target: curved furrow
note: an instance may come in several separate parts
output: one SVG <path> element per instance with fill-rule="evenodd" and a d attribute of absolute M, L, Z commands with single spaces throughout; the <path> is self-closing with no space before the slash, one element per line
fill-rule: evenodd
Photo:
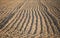
<path fill-rule="evenodd" d="M 43 28 L 43 32 L 42 30 L 43 34 L 47 34 L 47 30 L 46 19 L 44 16 L 43 12 L 41 11 L 40 10 L 42 17 L 43 21 L 42 19 Z"/>
<path fill-rule="evenodd" d="M 9 21 L 6 25 L 6 26 L 2 31 L 6 32 L 8 29 L 12 27 L 12 24 L 16 21 L 13 21 L 17 19 L 16 18 L 18 14 L 18 13 L 14 16 L 15 17 L 11 19 L 11 21 Z M 12 19 L 13 19 L 14 20 L 12 20 Z"/>
<path fill-rule="evenodd" d="M 47 19 L 48 20 L 46 17 L 44 10 L 43 11 L 41 14 L 43 15 L 45 21 L 46 31 L 47 35 L 49 33 L 49 29 L 48 25 L 47 21 L 48 23 Z"/>
<path fill-rule="evenodd" d="M 5 16 L 5 18 L 2 22 L 1 25 L 3 22 L 5 26 L 6 22 L 7 21 L 15 15 L 10 13 L 6 18 Z"/>
<path fill-rule="evenodd" d="M 28 21 L 25 28 L 24 33 L 27 34 L 28 34 L 28 32 L 30 29 L 32 17 L 32 13 L 31 8 L 28 12 L 29 16 Z"/>
<path fill-rule="evenodd" d="M 60 31 L 60 27 L 59 23 L 58 18 L 53 15 L 51 15 L 55 17 L 51 19 L 56 19 L 54 20 L 53 21 L 55 26 L 57 27 L 58 31 Z M 59 15 L 60 10 L 55 7 L 53 8 L 56 9 L 56 12 L 57 10 Z"/>
<path fill-rule="evenodd" d="M 40 10 L 38 8 L 37 12 L 38 10 L 38 16 L 40 17 L 39 21 L 40 19 L 40 27 L 41 29 L 39 34 L 42 34 L 43 27 L 42 29 L 43 25 L 42 22 L 42 18 Z"/>
<path fill-rule="evenodd" d="M 37 35 L 40 34 L 41 30 L 41 24 L 42 24 L 40 20 L 41 20 L 41 16 L 39 10 L 38 12 L 39 7 L 38 6 L 35 10 L 36 21 L 37 31 L 36 33 Z"/>
<path fill-rule="evenodd" d="M 9 26 L 15 19 L 17 17 L 16 15 L 19 13 L 16 13 L 17 11 L 10 11 L 15 13 L 12 13 L 12 15 L 14 15 L 12 16 L 13 18 L 6 24 L 6 27 L 2 29 L 2 31 L 8 28 L 8 27 L 11 27 Z M 14 9 L 15 10 L 15 9 Z M 15 14 L 16 13 L 16 14 Z M 14 17 L 13 16 L 14 16 Z"/>
<path fill-rule="evenodd" d="M 57 19 L 53 16 L 50 14 L 49 13 L 46 8 L 47 15 L 48 14 L 49 15 L 52 21 L 53 25 L 52 26 L 54 29 L 54 34 L 59 33 L 59 29 Z"/>
<path fill-rule="evenodd" d="M 48 34 L 53 34 L 54 31 L 52 30 L 54 30 L 51 25 L 51 23 L 50 18 L 47 14 L 45 10 L 44 13 L 46 20 L 47 25 L 48 29 L 47 27 Z"/>
<path fill-rule="evenodd" d="M 24 29 L 26 26 L 27 21 L 28 17 L 28 10 L 26 10 L 27 12 L 26 11 L 26 16 L 23 22 L 20 30 L 22 33 L 20 34 L 24 34 Z"/>
<path fill-rule="evenodd" d="M 32 25 L 32 28 L 30 27 L 31 28 L 30 34 L 34 34 L 35 31 L 36 29 L 35 27 L 36 27 L 36 17 L 35 17 L 35 10 L 34 9 L 31 10 L 32 11 L 32 15 L 33 15 L 32 18 L 33 19 L 32 21 L 33 21 L 33 26 L 31 21 L 31 25 L 30 26 Z M 34 16 L 34 19 L 33 19 L 33 16 Z M 34 20 L 34 21 L 33 21 Z"/>
<path fill-rule="evenodd" d="M 26 16 L 25 20 L 26 20 L 23 27 L 22 28 L 21 32 L 22 31 L 21 35 L 22 34 L 27 34 L 23 31 L 26 31 L 26 26 L 28 25 L 26 25 L 28 21 L 29 17 L 29 14 L 27 9 L 26 12 L 27 10 L 26 14 L 27 12 Z M 22 25 L 23 25 L 23 24 L 22 23 Z"/>
<path fill-rule="evenodd" d="M 20 12 L 20 9 L 18 13 L 21 13 L 18 15 L 18 19 L 16 16 L 17 19 L 15 24 L 12 23 L 11 25 L 15 25 L 9 29 L 11 30 L 6 30 L 11 33 L 12 33 L 17 29 L 19 25 L 17 24 L 21 21 L 19 21 L 21 17 L 23 18 L 24 15 L 23 11 L 24 13 L 24 10 L 21 10 Z M 22 15 L 23 15 L 23 16 L 22 16 Z"/>
<path fill-rule="evenodd" d="M 56 33 L 59 33 L 57 28 L 56 28 L 55 24 L 51 25 L 52 23 L 51 23 L 51 20 L 53 20 L 53 18 L 56 18 L 54 16 L 51 15 L 51 16 L 49 16 L 49 14 L 45 14 L 48 19 L 50 23 L 51 27 L 55 29 Z M 50 13 L 47 11 L 47 8 L 46 8 L 45 13 Z M 54 34 L 51 31 L 50 33 Z M 51 16 L 53 17 L 51 18 Z M 52 19 L 50 20 L 50 18 Z M 52 21 L 54 23 L 54 22 Z M 48 15 L 48 16 L 47 15 Z M 50 17 L 50 18 L 49 17 Z M 58 26 L 58 25 L 57 25 Z"/>
<path fill-rule="evenodd" d="M 2 17 L 6 16 L 7 14 L 7 16 L 12 12 L 18 10 L 17 6 L 18 7 L 17 5 L 16 7 L 13 8 L 15 9 L 11 9 L 7 8 L 4 12 L 4 13 L 0 15 L 5 15 Z M 4 19 L 5 18 L 3 18 L 3 19 Z"/>
<path fill-rule="evenodd" d="M 23 32 L 25 33 L 29 23 L 30 23 L 30 14 L 28 9 L 28 17 L 25 28 L 24 28 Z"/>
<path fill-rule="evenodd" d="M 57 20 L 51 15 L 47 14 L 50 16 L 51 20 L 52 24 L 51 22 L 53 29 L 54 27 L 54 32 L 55 30 L 54 34 L 58 32 L 59 32 L 59 27 L 57 26 L 58 24 Z"/>
<path fill-rule="evenodd" d="M 22 7 L 18 5 L 19 6 L 17 6 L 9 13 L 15 14 L 18 10 L 19 9 Z M 12 20 L 14 18 L 13 16 Z M 8 27 L 7 25 L 6 27 Z M 12 21 L 11 20 L 11 22 L 12 22 Z M 3 28 L 3 30 L 4 30 L 4 29 Z"/>
<path fill-rule="evenodd" d="M 32 35 L 36 34 L 37 30 L 37 19 L 36 14 L 37 16 L 36 11 L 36 9 L 31 10 L 33 11 L 34 17 L 33 28 L 32 26 L 31 34 L 34 34 Z"/>
<path fill-rule="evenodd" d="M 13 31 L 17 25 L 16 24 L 19 19 L 19 16 L 22 11 L 20 13 L 20 9 L 17 13 L 19 13 L 15 16 L 18 16 L 14 19 L 17 19 L 13 21 L 15 22 L 11 23 L 11 27 L 5 32 L 12 31 Z"/>
<path fill-rule="evenodd" d="M 46 13 L 47 17 L 49 21 L 49 23 L 53 32 L 53 35 L 55 33 L 54 29 L 52 25 L 52 20 L 50 16 Z"/>
<path fill-rule="evenodd" d="M 20 4 L 22 5 L 18 4 L 17 9 L 19 9 L 20 8 L 21 10 L 21 6 L 22 7 L 24 3 Z M 18 27 L 18 23 L 17 26 L 15 29 Z M 18 11 L 19 10 L 17 10 L 17 11 Z M 21 17 L 21 14 L 20 15 Z"/>
<path fill-rule="evenodd" d="M 24 12 L 24 10 L 22 11 L 22 14 L 20 14 L 20 17 L 22 17 L 21 19 L 23 19 L 24 18 L 25 13 L 23 13 Z M 15 25 L 13 22 L 12 27 L 11 27 L 12 29 L 9 32 L 13 29 L 12 27 L 14 27 L 13 25 L 15 25 L 15 28 L 19 24 Z M 18 21 L 18 18 L 15 20 Z M 21 22 L 22 20 L 20 21 Z M 19 13 L 19 12 L 18 12 Z M 23 15 L 23 16 L 22 16 Z"/>
<path fill-rule="evenodd" d="M 54 9 L 52 10 L 53 13 L 56 13 L 54 15 L 58 17 L 55 17 L 58 20 L 60 16 L 60 10 L 59 9 L 53 6 Z M 56 25 L 59 26 L 57 27 L 58 29 L 60 29 L 60 25 Z M 59 21 L 58 21 L 59 22 Z M 59 28 L 58 27 L 59 27 Z"/>
<path fill-rule="evenodd" d="M 37 11 L 38 10 L 34 9 L 35 13 L 36 21 L 35 25 L 36 24 L 34 33 L 32 34 L 36 34 L 38 29 L 37 30 L 38 26 L 38 18 Z"/>
<path fill-rule="evenodd" d="M 50 12 L 47 11 L 47 7 L 46 10 L 45 10 L 49 16 L 50 16 L 53 23 L 53 26 L 55 30 L 55 33 L 58 33 L 60 29 L 59 30 L 58 24 L 59 26 L 58 21 L 55 17 L 48 13 Z"/>
<path fill-rule="evenodd" d="M 18 9 L 23 5 L 19 5 L 19 3 L 16 7 L 15 6 L 13 10 L 9 9 L 11 10 L 6 10 L 5 14 L 4 12 L 5 15 L 3 16 L 7 15 L 7 16 L 11 13 L 16 12 L 14 11 L 18 11 Z M 5 17 L 1 19 L 1 22 L 4 21 Z M 7 13 L 7 11 L 8 11 L 8 12 Z"/>
<path fill-rule="evenodd" d="M 32 19 L 31 22 L 32 20 L 30 27 L 29 31 L 28 29 L 28 33 L 29 35 L 31 31 L 33 26 L 34 20 L 34 13 L 31 9 L 32 13 L 32 17 L 31 15 Z"/>
<path fill-rule="evenodd" d="M 44 24 L 43 26 L 44 21 L 43 23 L 44 19 L 42 15 L 40 9 L 39 12 L 38 11 L 40 18 L 41 29 L 40 34 L 44 33 L 43 32 L 43 28 Z"/>
<path fill-rule="evenodd" d="M 13 9 L 11 8 L 12 9 L 7 8 L 6 12 L 4 11 L 5 16 L 6 15 L 9 14 L 14 11 L 18 11 L 19 7 L 20 9 L 24 3 L 23 2 L 20 6 L 20 3 L 16 5 Z"/>
<path fill-rule="evenodd" d="M 10 13 L 9 14 L 10 10 L 8 12 L 7 9 L 5 13 L 0 15 L 0 24 L 6 17 L 5 16 L 8 16 Z M 2 16 L 3 14 L 4 16 Z"/>
<path fill-rule="evenodd" d="M 21 17 L 20 16 L 19 21 L 16 28 L 18 28 L 16 29 L 20 31 L 20 30 L 22 22 L 23 21 L 25 17 L 24 17 L 26 14 L 24 9 L 23 12 L 21 13 L 23 13 Z"/>
<path fill-rule="evenodd" d="M 0 24 L 0 29 L 2 29 L 12 17 L 13 15 L 10 14 L 10 15 L 5 18 Z"/>
<path fill-rule="evenodd" d="M 51 14 L 51 13 L 46 10 L 48 10 L 46 6 L 43 4 L 41 5 L 46 9 L 44 9 L 46 12 L 48 16 L 49 14 L 51 21 L 50 19 L 51 23 L 51 26 L 54 30 L 53 29 L 54 33 L 54 34 L 58 32 L 59 32 L 59 27 L 56 25 L 58 25 L 58 21 L 55 16 Z"/>
<path fill-rule="evenodd" d="M 45 12 L 49 21 L 50 26 L 54 34 L 54 29 L 52 25 L 52 22 L 50 21 L 52 21 L 50 16 Z M 42 5 L 43 5 L 43 4 L 42 3 Z"/>
<path fill-rule="evenodd" d="M 20 29 L 20 31 L 22 31 L 24 27 L 27 20 L 28 14 L 26 9 L 24 13 L 26 13 L 24 17 L 23 21 L 21 25 L 22 25 Z"/>
<path fill-rule="evenodd" d="M 9 28 L 10 22 L 12 23 L 14 19 L 10 18 L 12 19 L 5 25 L 5 27 L 0 31 L 3 32 L 8 29 L 6 28 Z M 12 17 L 13 17 L 13 16 L 12 15 Z M 15 17 L 14 16 L 14 18 L 15 18 Z"/>
<path fill-rule="evenodd" d="M 6 19 L 8 17 L 9 19 L 10 17 L 8 17 L 9 15 L 7 17 L 4 18 L 2 22 L 4 22 L 4 19 L 6 19 L 5 22 L 7 19 Z M 9 13 L 10 11 L 13 12 L 10 10 L 8 13 Z M 12 14 L 12 15 L 14 15 Z M 7 14 L 7 13 L 6 14 Z M 6 23 L 6 22 L 5 23 Z M 5 25 L 5 24 L 4 24 Z"/>
<path fill-rule="evenodd" d="M 21 18 L 23 13 L 20 11 L 19 17 L 17 22 L 16 25 L 15 29 L 11 32 L 14 32 L 16 29 L 17 31 L 17 29 L 19 25 L 20 18 Z"/>

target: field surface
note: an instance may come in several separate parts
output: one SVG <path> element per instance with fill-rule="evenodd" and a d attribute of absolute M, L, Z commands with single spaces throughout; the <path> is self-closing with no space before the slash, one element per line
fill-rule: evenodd
<path fill-rule="evenodd" d="M 0 0 L 0 38 L 60 38 L 60 0 Z"/>

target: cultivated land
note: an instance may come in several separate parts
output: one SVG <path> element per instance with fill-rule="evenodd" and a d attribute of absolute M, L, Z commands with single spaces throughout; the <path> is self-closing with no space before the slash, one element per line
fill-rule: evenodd
<path fill-rule="evenodd" d="M 60 38 L 60 0 L 0 0 L 0 38 Z"/>

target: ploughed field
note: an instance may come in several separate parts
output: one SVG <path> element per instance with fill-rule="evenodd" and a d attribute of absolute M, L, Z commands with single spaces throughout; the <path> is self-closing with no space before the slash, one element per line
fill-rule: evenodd
<path fill-rule="evenodd" d="M 0 38 L 60 38 L 60 0 L 0 0 Z"/>

